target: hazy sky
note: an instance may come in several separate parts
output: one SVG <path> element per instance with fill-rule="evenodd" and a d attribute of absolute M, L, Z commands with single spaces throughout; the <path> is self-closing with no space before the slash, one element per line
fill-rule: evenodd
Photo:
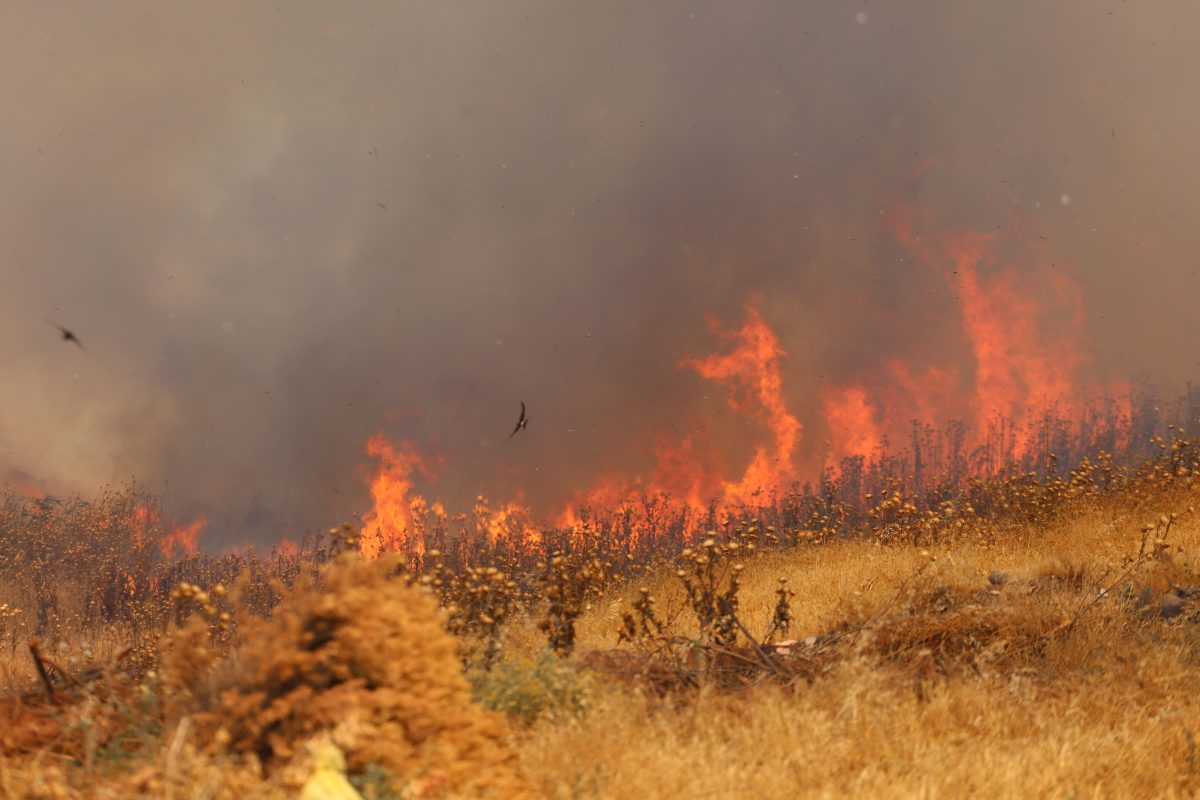
<path fill-rule="evenodd" d="M 647 433 L 725 408 L 719 390 L 677 364 L 723 346 L 703 324 L 707 313 L 734 327 L 753 298 L 788 350 L 785 391 L 812 439 L 819 438 L 818 388 L 890 356 L 964 359 L 959 320 L 945 283 L 917 268 L 879 222 L 879 200 L 902 195 L 946 225 L 1003 231 L 1016 218 L 1046 240 L 1039 257 L 1074 276 L 1083 291 L 1096 370 L 1175 386 L 1200 375 L 1197 254 L 1200 116 L 1193 89 L 1200 67 L 1200 6 L 1191 0 L 1017 0 L 846 2 L 368 2 L 0 3 L 0 475 L 50 489 L 90 491 L 131 478 L 169 495 L 178 515 L 208 514 L 211 545 L 325 526 L 366 510 L 364 440 L 378 429 L 446 456 L 438 493 L 457 503 L 477 492 L 551 500 L 600 470 L 645 468 Z M 534 422 L 516 441 L 504 442 L 523 398 Z M 46 317 L 73 328 L 89 352 L 58 340 Z M 927 158 L 935 163 L 919 186 L 905 180 Z"/>

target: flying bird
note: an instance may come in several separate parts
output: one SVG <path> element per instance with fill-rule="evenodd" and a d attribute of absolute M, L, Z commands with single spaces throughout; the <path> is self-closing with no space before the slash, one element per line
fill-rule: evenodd
<path fill-rule="evenodd" d="M 508 438 L 510 439 L 514 437 L 518 432 L 527 427 L 528 422 L 528 418 L 526 415 L 526 408 L 523 400 L 521 403 L 521 414 L 512 432 Z"/>
<path fill-rule="evenodd" d="M 47 319 L 47 323 L 60 330 L 62 340 L 72 342 L 85 352 L 86 350 L 81 342 L 73 332 L 62 326 Z"/>

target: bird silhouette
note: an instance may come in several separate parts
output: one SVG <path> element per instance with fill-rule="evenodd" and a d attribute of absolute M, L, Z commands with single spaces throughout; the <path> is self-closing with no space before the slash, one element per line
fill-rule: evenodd
<path fill-rule="evenodd" d="M 59 330 L 62 334 L 61 338 L 65 341 L 72 342 L 79 347 L 82 351 L 87 352 L 86 349 L 76 335 L 68 329 L 50 320 L 47 320 L 48 323 Z"/>
<path fill-rule="evenodd" d="M 519 431 L 526 428 L 529 420 L 526 414 L 526 407 L 523 401 L 521 403 L 521 414 L 512 432 L 508 438 L 509 439 L 513 438 Z"/>

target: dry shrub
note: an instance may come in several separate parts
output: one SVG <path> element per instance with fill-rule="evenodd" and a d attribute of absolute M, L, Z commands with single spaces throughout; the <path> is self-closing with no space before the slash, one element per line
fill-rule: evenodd
<path fill-rule="evenodd" d="M 96 764 L 117 762 L 143 758 L 155 749 L 160 727 L 154 696 L 144 687 L 137 685 L 126 673 L 112 669 L 83 670 L 78 678 L 56 667 L 46 672 L 49 681 L 21 694 L 13 694 L 0 698 L 0 758 L 61 761 L 89 768 Z"/>
<path fill-rule="evenodd" d="M 30 702 L 14 696 L 5 698 L 0 704 L 0 752 L 6 756 L 18 756 L 31 754 L 45 748 L 51 743 L 60 743 L 63 738 L 63 727 L 60 712 L 52 705 L 42 702 Z M 83 748 L 78 741 L 67 741 L 65 749 L 81 758 Z"/>
<path fill-rule="evenodd" d="M 551 651 L 543 651 L 533 657 L 510 657 L 493 665 L 489 670 L 479 665 L 469 671 L 468 675 L 475 699 L 487 708 L 504 714 L 509 720 L 529 724 L 542 717 L 567 718 L 583 714 L 595 687 L 594 676 Z"/>
<path fill-rule="evenodd" d="M 1064 629 L 1067 619 L 1060 608 L 1030 595 L 1001 598 L 988 591 L 957 591 L 945 586 L 918 595 L 909 606 L 898 613 L 881 618 L 864 631 L 859 652 L 876 654 L 886 662 L 914 671 L 922 677 L 999 671 L 1011 672 L 1041 666 L 1050 637 Z"/>
<path fill-rule="evenodd" d="M 790 643 L 777 649 L 739 645 L 723 648 L 704 648 L 700 661 L 695 657 L 697 650 L 680 639 L 679 647 L 652 652 L 619 648 L 589 651 L 580 658 L 581 667 L 593 671 L 617 684 L 654 697 L 694 695 L 699 690 L 740 690 L 764 682 L 787 684 L 813 681 L 826 669 L 830 658 L 822 646 L 810 647 L 802 643 Z"/>
<path fill-rule="evenodd" d="M 348 555 L 322 575 L 320 587 L 311 582 L 299 586 L 269 619 L 250 620 L 241 628 L 240 643 L 214 672 L 203 673 L 204 640 L 194 627 L 180 632 L 181 645 L 164 655 L 164 671 L 172 682 L 182 682 L 203 709 L 194 716 L 202 734 L 218 749 L 257 758 L 270 772 L 303 755 L 305 742 L 326 731 L 345 752 L 351 774 L 383 767 L 406 797 L 522 797 L 502 721 L 472 703 L 451 636 L 445 632 L 436 602 L 427 592 L 394 577 L 398 564 L 390 557 L 367 563 Z"/>

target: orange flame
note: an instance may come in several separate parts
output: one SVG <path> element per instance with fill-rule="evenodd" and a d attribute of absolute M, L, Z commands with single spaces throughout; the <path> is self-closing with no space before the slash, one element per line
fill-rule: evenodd
<path fill-rule="evenodd" d="M 181 554 L 188 556 L 197 555 L 199 536 L 207 525 L 207 518 L 199 517 L 190 523 L 174 527 L 171 531 L 164 536 L 160 543 L 160 548 L 165 558 L 173 558 Z"/>
<path fill-rule="evenodd" d="M 834 466 L 847 456 L 881 457 L 910 431 L 917 449 L 927 430 L 957 420 L 967 423 L 953 447 L 988 445 L 983 472 L 997 469 L 1034 446 L 1029 431 L 1044 418 L 1083 420 L 1085 397 L 1100 388 L 1084 379 L 1083 309 L 1079 287 L 1063 273 L 1033 274 L 1004 259 L 997 234 L 972 231 L 940 231 L 898 203 L 883 217 L 897 240 L 923 264 L 955 288 L 969 371 L 942 364 L 915 366 L 897 355 L 817 393 L 830 442 L 824 466 Z M 633 541 L 655 533 L 654 515 L 683 512 L 685 536 L 691 536 L 711 508 L 719 516 L 759 502 L 760 492 L 771 493 L 810 475 L 797 474 L 803 427 L 786 403 L 781 366 L 786 351 L 755 305 L 750 304 L 741 327 L 726 330 L 710 317 L 708 327 L 731 346 L 723 353 L 682 359 L 678 366 L 724 387 L 728 406 L 759 431 L 744 468 L 731 463 L 724 444 L 704 419 L 692 420 L 685 435 L 661 432 L 652 438 L 655 468 L 643 476 L 604 475 L 572 496 L 553 521 L 581 536 L 593 518 L 589 511 L 636 512 L 640 523 L 627 514 L 622 529 Z M 371 485 L 374 508 L 366 519 L 361 548 L 367 556 L 407 546 L 421 552 L 428 515 L 444 522 L 444 510 L 413 493 L 413 470 L 431 477 L 427 461 L 409 442 L 394 446 L 378 433 L 368 441 L 367 452 L 382 463 Z M 494 546 L 507 542 L 535 544 L 542 539 L 522 498 L 493 506 L 480 495 L 474 507 L 475 532 Z M 1117 421 L 1116 441 L 1128 440 L 1129 397 L 1103 418 Z M 1031 244 L 1017 239 L 1016 246 L 1028 250 Z M 820 469 L 820 461 L 804 464 Z"/>
<path fill-rule="evenodd" d="M 883 437 L 876 419 L 876 411 L 868 402 L 866 390 L 861 385 L 851 385 L 843 387 L 827 387 L 822 393 L 822 402 L 825 420 L 830 433 L 832 448 L 829 462 L 834 463 L 848 456 L 870 456 L 882 447 Z"/>
<path fill-rule="evenodd" d="M 959 297 L 962 326 L 975 365 L 970 417 L 976 440 L 998 433 L 1000 421 L 1011 421 L 1012 426 L 999 433 L 1013 454 L 1025 453 L 1029 445 L 1028 425 L 1051 413 L 1067 420 L 1082 418 L 1084 389 L 1092 391 L 1099 387 L 1086 386 L 1079 373 L 1089 360 L 1082 348 L 1084 317 L 1079 285 L 1061 272 L 1031 276 L 1002 261 L 996 234 L 970 230 L 921 233 L 920 229 L 933 228 L 925 217 L 917 221 L 910 210 L 898 204 L 890 209 L 886 221 L 898 240 L 925 265 L 942 273 Z M 1032 247 L 1017 235 L 1011 243 L 1028 251 Z M 930 412 L 932 404 L 918 393 L 916 402 Z"/>
<path fill-rule="evenodd" d="M 11 483 L 16 490 L 27 498 L 33 500 L 38 500 L 44 498 L 48 493 L 27 482 L 18 480 Z"/>
<path fill-rule="evenodd" d="M 722 500 L 726 503 L 746 503 L 759 490 L 772 490 L 785 484 L 793 475 L 793 456 L 801 435 L 801 423 L 787 408 L 783 393 L 779 361 L 785 354 L 774 331 L 767 325 L 755 307 L 747 305 L 745 324 L 738 331 L 723 331 L 715 320 L 709 319 L 710 328 L 720 336 L 736 341 L 737 345 L 731 353 L 700 359 L 686 359 L 682 364 L 710 380 L 714 380 L 731 388 L 728 404 L 733 410 L 763 420 L 771 434 L 771 443 L 756 445 L 754 457 L 739 480 L 723 483 Z"/>
<path fill-rule="evenodd" d="M 430 479 L 433 473 L 427 459 L 408 441 L 393 445 L 381 432 L 369 438 L 365 449 L 369 456 L 379 459 L 380 467 L 371 484 L 371 493 L 374 504 L 372 510 L 364 517 L 364 525 L 360 538 L 360 550 L 365 557 L 374 558 L 386 551 L 403 549 L 411 540 L 418 550 L 423 550 L 423 541 L 417 534 L 418 527 L 422 525 L 431 509 L 420 495 L 409 496 L 415 486 L 411 475 L 415 469 Z M 439 504 L 432 510 L 444 516 Z"/>
<path fill-rule="evenodd" d="M 276 550 L 281 557 L 286 558 L 293 558 L 299 556 L 301 552 L 301 546 L 286 536 L 276 545 Z"/>
<path fill-rule="evenodd" d="M 725 470 L 725 459 L 713 442 L 708 422 L 697 420 L 691 424 L 692 432 L 677 438 L 661 433 L 654 438 L 653 449 L 656 459 L 656 466 L 650 484 L 652 492 L 668 496 L 691 508 L 701 508 L 721 495 Z M 610 497 L 616 480 L 610 477 L 608 493 Z M 627 488 L 626 496 L 631 496 Z"/>
<path fill-rule="evenodd" d="M 784 353 L 777 336 L 753 305 L 747 305 L 745 323 L 738 329 L 726 331 L 711 317 L 707 324 L 719 337 L 735 342 L 732 351 L 703 358 L 685 358 L 679 365 L 728 388 L 727 405 L 737 413 L 764 425 L 770 440 L 756 444 L 751 460 L 737 479 L 728 479 L 725 460 L 713 442 L 710 430 L 703 421 L 695 421 L 692 433 L 675 437 L 660 432 L 654 439 L 655 468 L 649 479 L 625 479 L 611 474 L 596 481 L 590 490 L 576 493 L 557 516 L 558 525 L 578 530 L 584 523 L 584 508 L 612 510 L 623 507 L 644 496 L 660 498 L 655 510 L 691 510 L 695 518 L 714 500 L 721 508 L 754 504 L 759 492 L 771 492 L 795 478 L 794 455 L 800 439 L 801 424 L 786 406 L 779 363 Z"/>
<path fill-rule="evenodd" d="M 131 514 L 131 528 L 135 546 L 139 548 L 149 541 L 152 527 L 157 524 L 157 516 L 154 510 L 148 504 L 138 503 L 134 508 Z"/>
<path fill-rule="evenodd" d="M 891 391 L 884 396 L 884 417 L 889 421 L 904 423 L 915 420 L 929 425 L 966 413 L 967 409 L 957 396 L 961 393 L 959 373 L 951 367 L 929 366 L 919 372 L 902 359 L 890 359 L 887 364 L 886 372 Z"/>
<path fill-rule="evenodd" d="M 477 532 L 486 537 L 490 545 L 494 546 L 500 541 L 509 541 L 524 545 L 537 545 L 541 540 L 541 534 L 534 525 L 530 509 L 518 500 L 504 503 L 493 509 L 486 498 L 481 495 L 476 498 L 474 509 L 475 524 Z"/>
<path fill-rule="evenodd" d="M 584 510 L 601 508 L 606 509 L 616 509 L 637 493 L 637 486 L 615 475 L 605 475 L 595 481 L 591 489 L 578 491 L 566 502 L 556 518 L 556 524 L 561 528 L 578 529 L 586 523 Z"/>

